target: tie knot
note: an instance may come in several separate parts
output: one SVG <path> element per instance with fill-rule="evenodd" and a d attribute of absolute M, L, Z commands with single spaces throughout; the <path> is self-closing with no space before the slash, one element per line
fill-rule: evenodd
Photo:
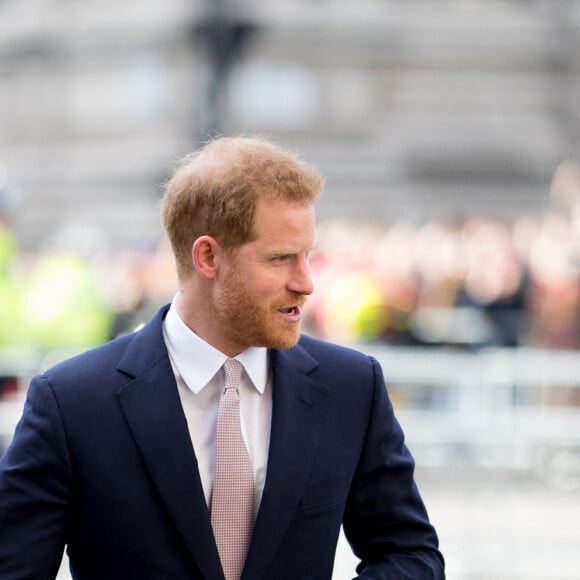
<path fill-rule="evenodd" d="M 225 384 L 225 389 L 238 387 L 239 385 L 243 368 L 242 364 L 238 361 L 234 359 L 227 359 L 224 364 L 224 368 L 226 377 Z"/>

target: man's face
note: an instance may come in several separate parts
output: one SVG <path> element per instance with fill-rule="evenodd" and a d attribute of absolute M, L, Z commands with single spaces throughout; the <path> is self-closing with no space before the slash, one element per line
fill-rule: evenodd
<path fill-rule="evenodd" d="M 308 259 L 314 242 L 315 228 L 314 206 L 310 203 L 292 204 L 278 200 L 261 200 L 256 208 L 255 223 L 256 240 L 243 245 L 234 257 L 223 259 L 210 304 L 218 325 L 222 343 L 221 349 L 232 357 L 251 345 L 275 348 L 288 348 L 296 344 L 299 338 L 302 315 L 301 307 L 313 289 Z"/>

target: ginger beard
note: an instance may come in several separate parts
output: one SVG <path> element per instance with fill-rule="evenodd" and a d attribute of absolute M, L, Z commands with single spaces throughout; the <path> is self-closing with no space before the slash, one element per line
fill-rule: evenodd
<path fill-rule="evenodd" d="M 261 303 L 252 293 L 248 287 L 245 277 L 233 268 L 221 285 L 214 288 L 209 300 L 209 306 L 227 339 L 237 344 L 243 349 L 254 346 L 282 349 L 292 348 L 300 339 L 301 323 L 297 322 L 290 323 L 280 316 L 279 310 L 304 305 L 306 297 L 300 294 L 289 293 L 286 299 L 270 303 Z"/>

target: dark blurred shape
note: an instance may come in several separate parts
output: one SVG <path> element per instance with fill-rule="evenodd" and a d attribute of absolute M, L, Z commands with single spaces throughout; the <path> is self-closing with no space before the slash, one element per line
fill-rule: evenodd
<path fill-rule="evenodd" d="M 231 8 L 231 3 L 226 0 L 215 0 L 208 3 L 208 8 L 206 16 L 194 26 L 193 34 L 194 40 L 200 43 L 204 49 L 208 63 L 208 76 L 205 91 L 204 108 L 200 121 L 200 131 L 203 138 L 223 133 L 225 128 L 226 108 L 224 101 L 227 91 L 228 80 L 235 62 L 241 57 L 243 50 L 252 36 L 258 31 L 258 26 L 253 22 L 235 13 Z"/>

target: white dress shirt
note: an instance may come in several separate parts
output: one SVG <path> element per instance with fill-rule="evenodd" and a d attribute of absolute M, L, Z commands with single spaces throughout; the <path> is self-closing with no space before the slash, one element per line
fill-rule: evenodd
<path fill-rule="evenodd" d="M 206 502 L 209 508 L 215 467 L 215 439 L 219 401 L 225 385 L 225 373 L 222 367 L 228 357 L 200 338 L 181 320 L 173 302 L 163 323 L 164 337 L 175 376 L 191 439 L 196 456 Z M 244 367 L 240 387 L 240 408 L 242 432 L 251 458 L 254 472 L 255 515 L 259 507 L 265 482 L 269 445 L 272 408 L 272 388 L 269 370 L 267 349 L 252 347 L 235 357 Z"/>

